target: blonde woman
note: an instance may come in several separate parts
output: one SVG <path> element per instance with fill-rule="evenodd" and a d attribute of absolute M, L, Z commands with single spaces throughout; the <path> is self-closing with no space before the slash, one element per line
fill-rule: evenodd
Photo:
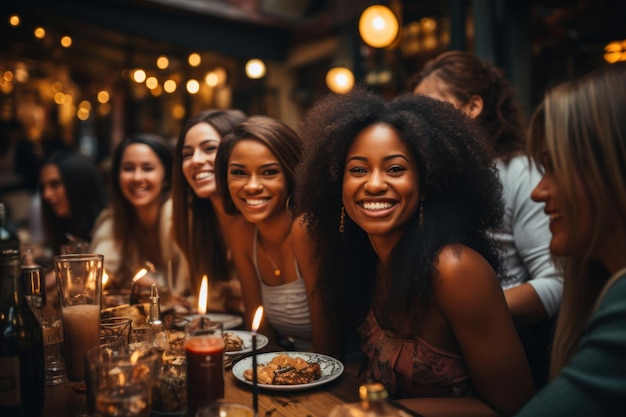
<path fill-rule="evenodd" d="M 549 215 L 551 235 L 550 250 L 564 267 L 564 291 L 552 352 L 551 382 L 519 413 L 519 417 L 564 416 L 615 416 L 624 414 L 624 393 L 626 389 L 626 264 L 626 119 L 623 112 L 626 107 L 626 63 L 618 63 L 598 70 L 578 80 L 557 86 L 547 93 L 543 103 L 532 119 L 529 149 L 533 159 L 543 169 L 543 178 L 531 194 L 533 199 L 544 204 L 544 211 Z"/>

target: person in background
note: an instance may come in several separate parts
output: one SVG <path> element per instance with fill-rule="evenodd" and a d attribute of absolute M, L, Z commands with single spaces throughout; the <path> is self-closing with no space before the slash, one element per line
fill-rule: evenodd
<path fill-rule="evenodd" d="M 624 393 L 626 389 L 626 232 L 626 120 L 623 114 L 626 104 L 626 62 L 621 62 L 601 68 L 577 80 L 558 85 L 547 92 L 543 101 L 531 120 L 528 151 L 544 176 L 532 193 L 532 199 L 541 203 L 550 220 L 551 239 L 550 251 L 564 269 L 564 291 L 552 349 L 551 382 L 532 399 L 516 416 L 522 417 L 563 416 L 571 417 L 584 416 L 605 417 L 624 415 Z"/>
<path fill-rule="evenodd" d="M 296 200 L 306 222 L 320 259 L 319 278 L 320 291 L 335 318 L 353 318 L 361 335 L 361 346 L 368 360 L 366 378 L 384 383 L 393 397 L 422 415 L 510 415 L 519 409 L 534 393 L 532 376 L 498 279 L 499 256 L 488 230 L 498 225 L 502 217 L 501 186 L 491 159 L 491 152 L 477 127 L 447 103 L 424 96 L 405 95 L 390 102 L 360 87 L 345 95 L 331 95 L 317 103 L 305 117 L 303 135 L 306 146 L 298 177 Z"/>
<path fill-rule="evenodd" d="M 61 247 L 73 240 L 90 242 L 92 229 L 98 216 L 107 205 L 107 194 L 99 173 L 94 163 L 86 156 L 75 150 L 61 150 L 51 155 L 43 164 L 40 170 L 40 176 L 39 195 L 34 196 L 36 200 L 32 203 L 40 206 L 40 217 L 32 217 L 31 221 L 41 218 L 41 226 L 43 230 L 43 245 L 48 248 L 51 255 L 57 255 L 61 253 Z M 53 272 L 46 274 L 46 288 L 55 289 L 55 277 Z"/>
<path fill-rule="evenodd" d="M 254 116 L 237 126 L 220 144 L 216 161 L 218 185 L 226 212 L 234 215 L 238 213 L 243 215 L 249 223 L 237 223 L 229 232 L 233 237 L 230 241 L 235 266 L 241 283 L 245 309 L 246 327 L 250 327 L 253 317 L 258 306 L 264 306 L 263 330 L 272 341 L 277 341 L 288 349 L 311 350 L 334 355 L 337 339 L 332 332 L 333 327 L 321 306 L 320 295 L 315 289 L 318 277 L 317 265 L 312 252 L 312 243 L 304 226 L 292 213 L 294 201 L 295 173 L 302 152 L 302 142 L 297 133 L 283 122 L 270 117 Z"/>
<path fill-rule="evenodd" d="M 246 119 L 246 115 L 238 110 L 204 110 L 190 118 L 181 130 L 174 153 L 174 162 L 172 195 L 173 205 L 173 237 L 185 255 L 190 268 L 191 290 L 192 295 L 198 295 L 202 276 L 207 275 L 209 285 L 208 311 L 243 313 L 240 284 L 236 276 L 223 230 L 229 228 L 233 222 L 246 220 L 241 215 L 235 216 L 228 214 L 224 211 L 220 195 L 217 190 L 214 164 L 218 146 L 225 135 L 231 132 L 234 127 Z"/>
<path fill-rule="evenodd" d="M 172 151 L 164 139 L 156 135 L 143 133 L 132 136 L 122 141 L 116 148 L 113 155 L 111 171 L 111 205 L 101 213 L 95 224 L 90 252 L 104 254 L 104 268 L 109 275 L 108 289 L 131 289 L 133 276 L 141 269 L 154 270 L 160 288 L 169 288 L 174 295 L 183 296 L 188 294 L 190 288 L 188 267 L 185 257 L 171 237 L 172 221 L 172 203 L 170 197 L 172 162 Z"/>
<path fill-rule="evenodd" d="M 480 60 L 468 52 L 448 51 L 428 62 L 420 72 L 414 75 L 410 84 L 411 91 L 416 94 L 425 94 L 451 103 L 478 123 L 488 133 L 488 140 L 494 152 L 496 165 L 503 185 L 503 196 L 505 208 L 502 226 L 492 232 L 500 246 L 504 265 L 501 282 L 510 311 L 515 320 L 527 353 L 537 385 L 543 385 L 547 381 L 549 366 L 549 346 L 551 342 L 554 322 L 562 297 L 562 277 L 551 260 L 548 245 L 550 238 L 548 224 L 550 219 L 541 211 L 541 206 L 530 199 L 530 192 L 540 179 L 540 173 L 531 165 L 525 152 L 525 118 L 514 96 L 513 88 L 500 69 Z"/>

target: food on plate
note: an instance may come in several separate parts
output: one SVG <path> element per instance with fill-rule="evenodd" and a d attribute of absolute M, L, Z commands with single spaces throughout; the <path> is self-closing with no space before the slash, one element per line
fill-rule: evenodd
<path fill-rule="evenodd" d="M 224 332 L 223 336 L 225 344 L 225 352 L 230 352 L 243 350 L 244 344 L 243 340 L 239 336 L 234 333 L 230 332 Z"/>
<path fill-rule="evenodd" d="M 290 385 L 307 384 L 315 381 L 321 378 L 322 374 L 320 364 L 316 362 L 308 362 L 302 358 L 294 357 L 284 354 L 279 354 L 266 364 L 261 364 L 257 366 L 257 379 L 260 384 L 277 385 Z M 248 369 L 243 372 L 243 377 L 252 382 L 252 369 Z"/>

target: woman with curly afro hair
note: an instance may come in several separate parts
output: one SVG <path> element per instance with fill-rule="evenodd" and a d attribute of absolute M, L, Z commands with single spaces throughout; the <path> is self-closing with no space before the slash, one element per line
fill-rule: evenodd
<path fill-rule="evenodd" d="M 345 326 L 358 324 L 362 350 L 367 358 L 367 379 L 383 382 L 392 396 L 423 415 L 441 414 L 462 415 L 509 415 L 519 409 L 534 393 L 532 377 L 497 277 L 499 266 L 498 254 L 487 231 L 498 225 L 502 215 L 501 188 L 491 154 L 484 139 L 467 117 L 447 103 L 424 96 L 405 95 L 389 102 L 370 92 L 359 88 L 344 96 L 330 95 L 317 103 L 306 116 L 303 128 L 305 151 L 298 171 L 296 199 L 298 212 L 302 214 L 315 245 L 320 264 L 319 285 L 329 311 L 347 320 Z"/>

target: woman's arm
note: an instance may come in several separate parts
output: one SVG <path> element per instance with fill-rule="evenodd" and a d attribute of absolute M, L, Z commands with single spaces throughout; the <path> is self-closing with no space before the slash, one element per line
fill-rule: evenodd
<path fill-rule="evenodd" d="M 292 225 L 291 236 L 297 260 L 306 288 L 312 327 L 312 340 L 313 350 L 322 353 L 334 356 L 339 357 L 341 350 L 336 322 L 329 317 L 323 301 L 322 296 L 317 288 L 318 270 L 318 261 L 314 255 L 314 244 L 307 231 L 306 226 L 300 219 L 296 219 Z"/>
<path fill-rule="evenodd" d="M 509 415 L 519 410 L 534 393 L 534 385 L 526 357 L 507 306 L 499 281 L 493 269 L 481 255 L 466 246 L 452 245 L 443 249 L 439 255 L 437 267 L 438 275 L 434 285 L 436 302 L 441 312 L 450 325 L 469 370 L 471 379 L 479 397 L 490 407 L 502 415 Z"/>
<path fill-rule="evenodd" d="M 511 231 L 514 241 L 515 251 L 521 260 L 524 268 L 529 276 L 529 280 L 520 286 L 506 289 L 505 296 L 513 318 L 522 322 L 529 323 L 554 317 L 559 309 L 562 294 L 563 282 L 562 277 L 553 263 L 549 249 L 549 245 L 551 238 L 549 227 L 549 218 L 543 211 L 544 206 L 531 200 L 530 194 L 542 177 L 534 166 L 530 165 L 525 155 L 512 159 L 506 167 L 499 163 L 498 167 L 500 171 L 504 187 L 505 202 L 511 217 Z"/>

